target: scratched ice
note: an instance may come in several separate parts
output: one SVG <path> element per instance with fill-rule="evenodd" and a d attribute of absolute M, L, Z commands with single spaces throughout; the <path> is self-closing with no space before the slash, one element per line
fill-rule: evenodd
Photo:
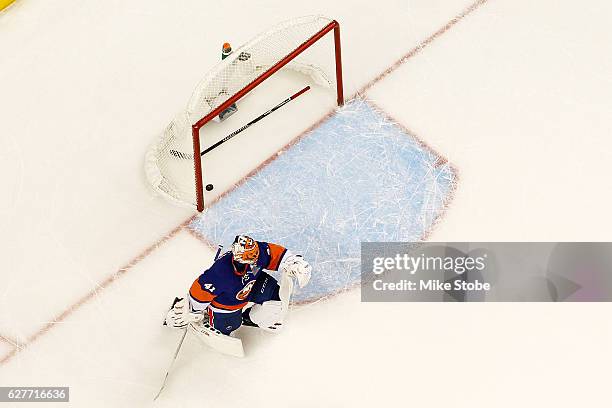
<path fill-rule="evenodd" d="M 229 244 L 238 233 L 248 233 L 256 239 L 279 243 L 303 255 L 313 266 L 312 282 L 293 297 L 297 302 L 317 300 L 358 284 L 360 272 L 360 241 L 414 241 L 423 239 L 443 211 L 453 192 L 456 176 L 453 168 L 361 98 L 350 102 L 309 134 L 193 221 L 190 227 L 213 243 Z"/>

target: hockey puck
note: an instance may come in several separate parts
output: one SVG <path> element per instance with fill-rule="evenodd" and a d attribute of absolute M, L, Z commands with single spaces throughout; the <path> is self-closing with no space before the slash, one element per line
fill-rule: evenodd
<path fill-rule="evenodd" d="M 213 184 L 207 184 L 205 188 L 207 192 L 208 191 L 212 191 L 214 187 Z"/>

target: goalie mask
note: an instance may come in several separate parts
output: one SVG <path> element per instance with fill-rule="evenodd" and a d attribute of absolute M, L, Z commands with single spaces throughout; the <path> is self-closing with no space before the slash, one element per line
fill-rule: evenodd
<path fill-rule="evenodd" d="M 231 248 L 233 259 L 237 262 L 245 264 L 255 264 L 259 256 L 259 247 L 256 241 L 250 237 L 245 235 L 236 236 Z"/>

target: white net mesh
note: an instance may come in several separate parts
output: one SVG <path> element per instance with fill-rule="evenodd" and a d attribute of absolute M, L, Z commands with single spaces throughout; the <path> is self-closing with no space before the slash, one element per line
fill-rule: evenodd
<path fill-rule="evenodd" d="M 192 125 L 225 102 L 239 91 L 254 81 L 277 63 L 319 32 L 333 20 L 321 16 L 307 16 L 284 22 L 262 33 L 234 51 L 210 70 L 197 86 L 191 97 L 186 109 L 175 117 L 160 137 L 150 148 L 146 156 L 145 164 L 147 176 L 154 189 L 167 198 L 177 203 L 195 207 L 197 205 L 194 172 L 192 136 Z M 310 48 L 287 64 L 283 69 L 290 69 L 307 75 L 314 84 L 329 87 L 334 84 L 333 65 L 333 50 L 328 47 L 319 46 Z"/>

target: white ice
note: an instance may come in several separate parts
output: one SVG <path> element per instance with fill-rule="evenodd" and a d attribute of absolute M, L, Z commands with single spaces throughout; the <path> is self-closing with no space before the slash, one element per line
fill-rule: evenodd
<path fill-rule="evenodd" d="M 294 3 L 272 0 L 213 3 L 194 0 L 166 1 L 20 0 L 0 15 L 0 179 L 5 192 L 0 203 L 1 252 L 0 261 L 0 385 L 70 385 L 72 406 L 151 406 L 178 337 L 157 325 L 170 298 L 186 287 L 212 257 L 211 250 L 188 232 L 174 229 L 193 214 L 150 194 L 141 165 L 147 146 L 184 104 L 205 70 L 217 61 L 222 42 L 241 43 L 278 20 L 317 12 L 336 18 L 342 26 L 346 95 L 351 95 L 420 43 L 428 45 L 366 91 L 368 97 L 450 160 L 460 171 L 456 198 L 430 238 L 440 240 L 609 240 L 612 221 L 607 212 L 612 194 L 609 176 L 612 97 L 610 27 L 612 6 L 606 1 L 578 2 L 490 0 L 447 30 L 445 25 L 473 3 L 468 0 L 424 1 L 313 1 Z M 204 350 L 188 340 L 158 406 L 324 407 L 388 405 L 441 406 L 599 406 L 608 399 L 607 382 L 612 335 L 607 304 L 362 304 L 357 290 L 293 310 L 285 332 L 275 337 L 252 331 L 244 333 L 248 358 L 235 361 Z M 220 154 L 209 165 L 223 170 L 227 180 L 214 191 L 218 194 L 318 119 L 333 105 L 333 97 L 322 93 L 290 106 L 273 121 L 253 130 L 253 140 L 265 137 L 270 143 L 254 151 L 246 138 L 226 147 L 239 166 L 227 166 Z M 258 92 L 264 106 L 276 103 L 285 90 L 269 86 L 274 92 Z"/>

